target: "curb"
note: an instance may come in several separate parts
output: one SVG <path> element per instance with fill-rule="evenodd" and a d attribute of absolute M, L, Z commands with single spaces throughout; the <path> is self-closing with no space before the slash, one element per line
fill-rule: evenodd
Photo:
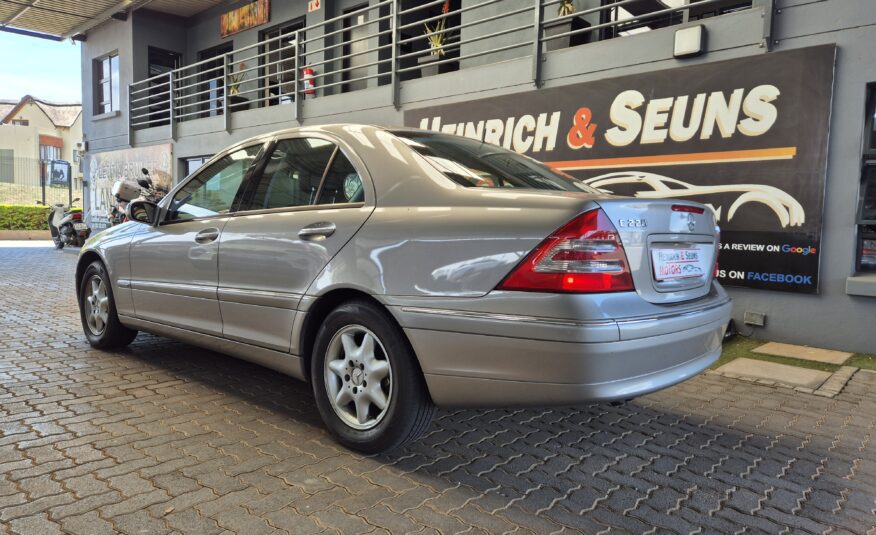
<path fill-rule="evenodd" d="M 846 385 L 850 380 L 859 370 L 859 368 L 850 366 L 843 366 L 835 372 L 817 389 L 812 389 L 781 382 L 745 376 L 733 373 L 720 372 L 716 370 L 709 370 L 707 373 L 738 380 L 754 384 L 791 389 L 803 393 L 811 394 L 823 397 L 833 398 L 840 394 Z"/>
<path fill-rule="evenodd" d="M 51 233 L 47 230 L 39 230 L 35 231 L 25 230 L 0 230 L 0 240 L 12 240 L 16 241 L 35 240 L 51 240 Z"/>

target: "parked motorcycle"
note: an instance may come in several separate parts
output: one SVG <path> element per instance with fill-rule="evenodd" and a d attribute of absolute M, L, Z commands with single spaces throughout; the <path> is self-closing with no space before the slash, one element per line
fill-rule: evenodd
<path fill-rule="evenodd" d="M 114 226 L 126 222 L 127 218 L 125 214 L 125 210 L 128 203 L 134 200 L 147 200 L 156 203 L 162 199 L 166 193 L 165 189 L 155 186 L 151 178 L 147 169 L 143 168 L 141 170 L 145 177 L 140 178 L 134 183 L 133 181 L 126 179 L 116 181 L 113 186 L 112 191 L 116 204 L 112 207 L 110 217 L 110 226 Z"/>
<path fill-rule="evenodd" d="M 77 247 L 81 247 L 91 234 L 91 230 L 83 219 L 83 213 L 81 208 L 73 207 L 72 203 L 79 201 L 78 197 L 73 200 L 69 206 L 62 203 L 52 204 L 48 219 L 48 224 L 54 244 L 57 249 L 61 249 L 66 245 L 72 245 Z M 37 201 L 38 204 L 45 204 L 40 201 Z"/>

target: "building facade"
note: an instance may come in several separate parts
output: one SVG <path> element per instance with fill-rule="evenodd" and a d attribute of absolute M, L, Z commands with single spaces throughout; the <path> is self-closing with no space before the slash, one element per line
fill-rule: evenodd
<path fill-rule="evenodd" d="M 64 202 L 68 200 L 68 182 L 72 187 L 75 196 L 82 196 L 82 166 L 80 155 L 84 152 L 82 140 L 82 116 L 80 104 L 62 104 L 45 101 L 28 95 L 17 101 L 0 101 L 0 203 L 21 204 L 30 204 L 37 200 L 51 202 Z M 62 182 L 56 177 L 52 185 L 52 172 L 61 173 L 68 171 Z"/>
<path fill-rule="evenodd" d="M 86 194 L 93 226 L 101 226 L 111 182 L 149 167 L 169 183 L 180 181 L 223 147 L 258 134 L 300 125 L 345 122 L 424 127 L 474 137 L 534 156 L 608 191 L 646 197 L 683 197 L 711 205 L 723 230 L 720 278 L 734 298 L 734 317 L 743 334 L 847 350 L 876 352 L 876 271 L 876 133 L 876 57 L 872 54 L 876 14 L 871 0 L 623 0 L 434 0 L 337 0 L 228 2 L 205 0 L 185 3 L 157 2 L 88 30 L 82 48 Z"/>

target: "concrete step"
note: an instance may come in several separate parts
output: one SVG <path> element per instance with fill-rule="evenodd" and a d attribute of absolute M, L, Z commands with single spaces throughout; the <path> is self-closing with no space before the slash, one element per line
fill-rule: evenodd
<path fill-rule="evenodd" d="M 852 356 L 852 353 L 783 343 L 774 342 L 770 342 L 751 350 L 755 353 L 806 360 L 839 365 L 843 364 L 848 358 Z"/>
<path fill-rule="evenodd" d="M 728 376 L 760 380 L 796 387 L 801 387 L 813 390 L 817 389 L 833 375 L 829 372 L 746 358 L 738 358 L 716 369 L 718 372 Z"/>

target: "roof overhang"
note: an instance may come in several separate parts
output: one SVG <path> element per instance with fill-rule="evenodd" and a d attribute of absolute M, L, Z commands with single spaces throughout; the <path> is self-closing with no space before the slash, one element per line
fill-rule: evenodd
<path fill-rule="evenodd" d="M 65 0 L 61 2 L 54 0 L 0 0 L 0 31 L 8 32 L 59 41 L 67 39 L 83 40 L 89 30 L 113 18 L 125 20 L 127 13 L 148 5 L 153 10 L 180 16 L 187 17 L 225 2 L 228 0 Z"/>

